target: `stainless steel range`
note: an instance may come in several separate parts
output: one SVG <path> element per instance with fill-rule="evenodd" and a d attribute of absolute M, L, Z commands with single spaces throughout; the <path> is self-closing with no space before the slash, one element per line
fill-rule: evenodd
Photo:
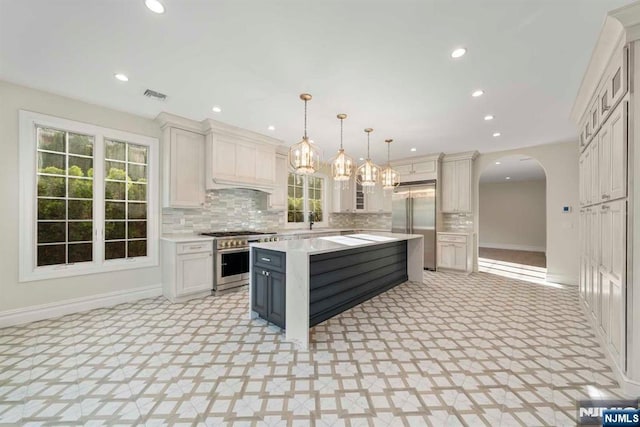
<path fill-rule="evenodd" d="M 213 288 L 214 292 L 219 292 L 249 284 L 249 244 L 253 242 L 270 241 L 274 241 L 278 239 L 275 235 L 277 233 L 249 231 L 232 231 L 230 232 L 212 232 L 200 233 L 203 235 L 214 237 L 214 279 Z"/>

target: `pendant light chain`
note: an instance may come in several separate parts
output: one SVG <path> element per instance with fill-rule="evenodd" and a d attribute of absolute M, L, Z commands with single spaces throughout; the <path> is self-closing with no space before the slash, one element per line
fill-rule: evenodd
<path fill-rule="evenodd" d="M 367 155 L 367 159 L 370 159 L 370 132 L 367 132 L 368 146 Z"/>
<path fill-rule="evenodd" d="M 341 125 L 340 140 L 340 149 L 343 149 L 343 120 L 345 120 L 341 118 L 340 121 Z"/>

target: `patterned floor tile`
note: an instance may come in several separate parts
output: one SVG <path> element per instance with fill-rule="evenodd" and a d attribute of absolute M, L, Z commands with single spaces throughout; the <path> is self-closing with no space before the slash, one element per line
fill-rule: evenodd
<path fill-rule="evenodd" d="M 175 304 L 160 297 L 0 330 L 0 424 L 100 426 L 104 425 L 271 426 L 517 426 L 574 425 L 576 399 L 622 396 L 616 382 L 578 304 L 575 287 L 551 287 L 483 273 L 469 275 L 425 272 L 424 283 L 405 283 L 313 328 L 310 351 L 298 351 L 283 339 L 282 331 L 262 320 L 247 320 L 247 290 Z"/>

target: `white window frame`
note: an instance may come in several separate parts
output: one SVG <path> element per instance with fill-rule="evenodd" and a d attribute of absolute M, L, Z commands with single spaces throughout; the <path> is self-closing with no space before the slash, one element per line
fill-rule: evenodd
<path fill-rule="evenodd" d="M 314 222 L 314 225 L 321 227 L 328 227 L 328 212 L 327 208 L 328 204 L 328 195 L 327 193 L 329 177 L 326 175 L 321 173 L 317 173 L 306 175 L 298 175 L 304 179 L 303 188 L 303 208 L 304 214 L 303 216 L 304 222 L 288 223 L 288 175 L 294 172 L 288 171 L 287 174 L 287 186 L 286 191 L 287 203 L 287 207 L 284 212 L 285 228 L 289 228 L 293 229 L 300 228 L 305 228 L 309 226 L 308 216 L 309 212 L 308 191 L 308 184 L 307 177 L 315 177 L 324 179 L 322 188 L 323 196 L 322 201 L 323 217 L 323 221 L 319 222 Z"/>
<path fill-rule="evenodd" d="M 159 139 L 28 111 L 19 110 L 19 231 L 19 282 L 25 282 L 150 267 L 158 266 L 159 214 Z M 72 264 L 43 266 L 36 266 L 37 244 L 37 137 L 36 126 L 52 128 L 92 136 L 94 140 L 93 240 L 93 261 Z M 122 259 L 104 260 L 105 247 L 104 230 L 105 226 L 104 209 L 104 143 L 105 139 L 127 142 L 148 147 L 147 184 L 147 256 Z"/>

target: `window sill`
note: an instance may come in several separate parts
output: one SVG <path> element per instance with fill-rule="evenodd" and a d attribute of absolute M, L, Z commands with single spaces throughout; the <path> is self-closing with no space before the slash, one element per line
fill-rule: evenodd
<path fill-rule="evenodd" d="M 86 263 L 52 267 L 41 267 L 27 271 L 20 271 L 19 282 L 29 282 L 81 276 L 106 273 L 129 270 L 155 267 L 159 266 L 157 257 L 143 257 L 139 258 L 134 258 L 127 260 L 107 261 L 100 265 L 96 265 L 92 263 Z"/>

